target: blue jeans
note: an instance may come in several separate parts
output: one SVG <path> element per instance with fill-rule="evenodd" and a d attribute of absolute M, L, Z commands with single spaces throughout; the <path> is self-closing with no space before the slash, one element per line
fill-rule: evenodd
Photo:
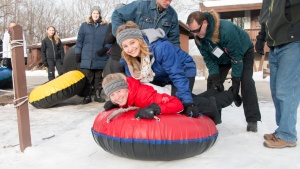
<path fill-rule="evenodd" d="M 297 139 L 296 122 L 297 124 L 297 109 L 299 105 L 300 95 L 300 41 L 290 43 L 270 49 L 269 57 L 270 71 L 270 85 L 272 97 L 276 111 L 276 123 L 278 127 L 275 131 L 276 136 L 283 140 L 287 142 L 295 142 Z"/>

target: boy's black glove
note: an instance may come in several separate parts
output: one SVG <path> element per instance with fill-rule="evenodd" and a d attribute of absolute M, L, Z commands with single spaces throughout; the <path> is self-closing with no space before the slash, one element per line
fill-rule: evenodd
<path fill-rule="evenodd" d="M 208 78 L 208 79 L 212 85 L 214 89 L 216 89 L 221 92 L 224 91 L 224 87 L 220 80 L 220 75 L 218 74 L 213 74 L 213 75 Z"/>
<path fill-rule="evenodd" d="M 186 115 L 186 116 L 193 117 L 195 118 L 199 116 L 199 111 L 197 106 L 192 103 L 185 103 L 187 104 L 182 104 L 184 105 L 184 109 L 182 113 Z"/>
<path fill-rule="evenodd" d="M 232 88 L 233 98 L 234 102 L 237 107 L 241 106 L 242 102 L 242 99 L 240 95 L 239 94 L 240 82 L 240 78 L 232 78 Z"/>
<path fill-rule="evenodd" d="M 119 106 L 115 104 L 111 101 L 110 100 L 106 102 L 105 102 L 104 106 L 103 106 L 105 111 L 115 108 L 119 108 Z"/>
<path fill-rule="evenodd" d="M 102 54 L 105 54 L 109 49 L 105 47 L 104 47 L 100 50 L 99 50 L 96 52 L 99 57 L 106 56 Z"/>
<path fill-rule="evenodd" d="M 137 110 L 139 111 L 135 114 L 135 118 L 142 118 L 153 119 L 155 115 L 159 115 L 161 112 L 161 110 L 158 104 L 154 103 L 153 103 L 147 107 Z"/>
<path fill-rule="evenodd" d="M 77 54 L 75 55 L 76 57 L 76 62 L 79 63 L 81 62 L 81 54 Z"/>

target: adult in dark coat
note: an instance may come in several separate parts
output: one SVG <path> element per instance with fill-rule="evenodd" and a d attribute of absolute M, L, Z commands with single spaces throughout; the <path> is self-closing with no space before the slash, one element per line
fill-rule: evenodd
<path fill-rule="evenodd" d="M 263 54 L 264 43 L 267 42 L 267 44 L 270 49 L 269 55 L 270 75 L 270 85 L 271 93 L 275 109 L 275 116 L 276 128 L 272 133 L 264 134 L 264 146 L 270 148 L 275 148 L 296 147 L 298 138 L 297 134 L 297 115 L 299 115 L 300 91 L 300 30 L 300 1 L 298 0 L 275 1 L 267 0 L 263 0 L 259 20 L 262 27 L 257 37 L 256 50 Z"/>
<path fill-rule="evenodd" d="M 59 75 L 61 75 L 63 72 L 64 49 L 63 48 L 61 41 L 57 36 L 55 27 L 51 26 L 48 26 L 47 29 L 46 37 L 42 40 L 41 50 L 42 54 L 42 59 L 44 66 L 48 68 L 48 79 L 49 81 L 54 79 L 55 77 L 55 66 L 57 70 Z"/>
<path fill-rule="evenodd" d="M 255 83 L 252 77 L 253 75 L 254 53 L 254 47 L 248 33 L 229 21 L 220 19 L 218 13 L 212 10 L 213 11 L 203 12 L 197 11 L 193 12 L 188 16 L 187 23 L 191 31 L 195 36 L 195 41 L 197 46 L 203 57 L 209 72 L 209 76 L 207 84 L 207 89 L 214 88 L 223 91 L 224 89 L 223 84 L 230 69 L 232 69 L 231 73 L 232 79 L 232 90 L 234 94 L 234 102 L 239 107 L 243 101 L 244 112 L 247 123 L 247 131 L 257 132 L 257 121 L 261 121 L 261 117 L 256 90 Z M 241 89 L 242 99 L 239 95 L 240 85 Z"/>
<path fill-rule="evenodd" d="M 108 27 L 107 23 L 103 21 L 101 15 L 101 11 L 99 7 L 96 6 L 91 9 L 91 16 L 84 22 L 81 25 L 78 33 L 76 46 L 75 49 L 76 61 L 80 64 L 79 68 L 85 75 L 87 79 L 85 87 L 80 95 L 85 96 L 81 104 L 86 104 L 92 101 L 91 96 L 95 89 L 95 94 L 94 101 L 101 102 L 105 102 L 105 98 L 101 98 L 102 82 L 103 78 L 102 76 L 103 70 L 107 61 L 108 56 L 107 56 L 106 52 L 101 53 L 102 48 L 109 48 L 112 46 L 109 44 L 105 44 L 104 41 L 105 36 Z"/>

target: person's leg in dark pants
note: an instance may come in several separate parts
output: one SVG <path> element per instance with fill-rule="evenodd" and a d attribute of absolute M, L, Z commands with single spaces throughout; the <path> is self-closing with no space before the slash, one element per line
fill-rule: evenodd
<path fill-rule="evenodd" d="M 51 60 L 47 60 L 48 66 L 48 80 L 50 81 L 54 79 L 55 79 L 55 62 Z"/>
<path fill-rule="evenodd" d="M 199 113 L 200 113 L 209 117 L 213 120 L 215 124 L 219 124 L 221 120 L 221 117 L 218 110 L 217 106 L 215 105 L 214 101 L 200 95 L 193 95 L 193 100 L 194 104 L 198 107 Z"/>
<path fill-rule="evenodd" d="M 111 73 L 121 73 L 125 74 L 125 70 L 124 65 L 119 62 L 119 60 L 116 60 L 112 58 L 111 63 L 111 67 L 110 65 L 111 69 Z"/>
<path fill-rule="evenodd" d="M 230 64 L 226 64 L 224 65 L 219 65 L 219 69 L 220 83 L 222 83 L 222 85 L 225 81 L 229 71 L 231 69 L 231 65 Z M 213 89 L 213 86 L 211 81 L 210 80 L 209 78 L 207 81 L 207 90 Z M 222 114 L 222 109 L 219 109 L 219 113 L 221 117 Z"/>
<path fill-rule="evenodd" d="M 219 65 L 220 79 L 221 83 L 223 84 L 225 81 L 227 77 L 228 73 L 231 68 L 231 65 L 229 64 L 225 64 L 227 65 Z"/>
<path fill-rule="evenodd" d="M 99 70 L 101 69 L 97 70 L 93 70 L 94 72 L 94 86 L 95 92 L 94 101 L 100 102 L 101 103 L 105 102 L 105 99 L 101 97 L 102 86 L 103 76 L 102 77 L 103 70 Z"/>
<path fill-rule="evenodd" d="M 2 63 L 3 66 L 8 68 L 12 70 L 12 67 L 11 58 L 3 58 Z"/>
<path fill-rule="evenodd" d="M 64 73 L 63 70 L 63 65 L 60 59 L 58 59 L 57 61 L 56 59 L 55 65 L 59 76 L 63 74 Z"/>
<path fill-rule="evenodd" d="M 189 81 L 189 88 L 191 92 L 192 93 L 195 81 L 195 77 L 187 77 Z M 171 84 L 170 82 L 171 86 L 171 94 L 172 96 L 176 96 L 177 89 L 172 82 Z"/>
<path fill-rule="evenodd" d="M 243 104 L 244 112 L 246 119 L 247 123 L 248 121 L 247 131 L 257 132 L 257 121 L 261 121 L 261 116 L 259 108 L 257 94 L 256 90 L 255 83 L 252 77 L 253 77 L 254 54 L 254 48 L 252 47 L 245 53 L 243 61 L 243 66 L 244 64 L 241 80 L 241 92 Z"/>
<path fill-rule="evenodd" d="M 219 110 L 228 106 L 233 103 L 233 95 L 231 91 L 226 91 L 220 92 L 216 89 L 210 89 L 198 95 L 193 95 L 193 100 L 195 105 L 196 104 L 200 113 L 204 114 L 210 117 L 215 123 L 216 124 L 220 124 L 221 122 L 221 115 L 219 112 Z"/>
<path fill-rule="evenodd" d="M 228 73 L 231 68 L 231 65 L 230 64 L 226 64 L 224 65 L 219 65 L 219 69 L 220 83 L 222 83 L 223 84 L 226 79 Z M 210 78 L 208 78 L 207 81 L 207 90 L 212 89 L 213 87 L 213 86 L 212 82 Z"/>
<path fill-rule="evenodd" d="M 86 78 L 86 82 L 84 87 L 82 91 L 80 92 L 79 96 L 85 97 L 84 98 L 81 103 L 82 104 L 86 104 L 91 102 L 92 100 L 91 101 L 92 90 L 93 86 L 92 88 L 92 84 L 94 77 L 94 73 L 89 69 L 80 69 L 80 71 L 84 74 Z"/>

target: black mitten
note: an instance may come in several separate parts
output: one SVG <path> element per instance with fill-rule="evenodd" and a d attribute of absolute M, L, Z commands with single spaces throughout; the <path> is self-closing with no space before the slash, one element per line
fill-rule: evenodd
<path fill-rule="evenodd" d="M 106 102 L 105 102 L 104 106 L 103 106 L 105 111 L 115 108 L 118 108 L 119 106 L 115 104 L 111 101 L 110 100 Z"/>
<path fill-rule="evenodd" d="M 184 105 L 184 109 L 182 113 L 186 115 L 186 116 L 193 117 L 195 118 L 199 116 L 199 111 L 197 106 L 192 103 L 185 103 L 187 104 L 182 104 Z"/>
<path fill-rule="evenodd" d="M 81 54 L 77 54 L 75 55 L 76 57 L 76 62 L 79 63 L 81 62 Z"/>
<path fill-rule="evenodd" d="M 161 112 L 161 110 L 158 104 L 154 103 L 153 103 L 147 107 L 137 110 L 139 111 L 135 114 L 135 118 L 144 118 L 151 119 L 155 117 L 153 116 L 160 114 Z"/>
<path fill-rule="evenodd" d="M 258 53 L 262 55 L 264 55 L 264 51 L 265 41 L 260 39 L 257 39 L 256 43 L 255 44 L 255 48 L 257 52 Z"/>
<path fill-rule="evenodd" d="M 222 91 L 224 91 L 224 87 L 220 80 L 220 75 L 218 74 L 213 74 L 213 75 L 208 78 L 208 79 L 212 85 L 214 89 L 216 89 L 221 92 Z"/>
<path fill-rule="evenodd" d="M 109 49 L 105 47 L 104 47 L 100 50 L 99 50 L 96 52 L 99 57 L 106 56 L 102 54 L 105 54 Z"/>
<path fill-rule="evenodd" d="M 232 88 L 233 98 L 234 102 L 237 107 L 241 106 L 242 102 L 242 99 L 240 95 L 239 94 L 240 82 L 240 78 L 232 78 Z"/>
<path fill-rule="evenodd" d="M 265 30 L 265 26 L 263 25 L 261 25 L 261 29 L 256 38 L 257 42 L 256 40 L 255 46 L 255 50 L 258 51 L 256 52 L 262 55 L 264 55 L 265 38 L 266 34 Z"/>

